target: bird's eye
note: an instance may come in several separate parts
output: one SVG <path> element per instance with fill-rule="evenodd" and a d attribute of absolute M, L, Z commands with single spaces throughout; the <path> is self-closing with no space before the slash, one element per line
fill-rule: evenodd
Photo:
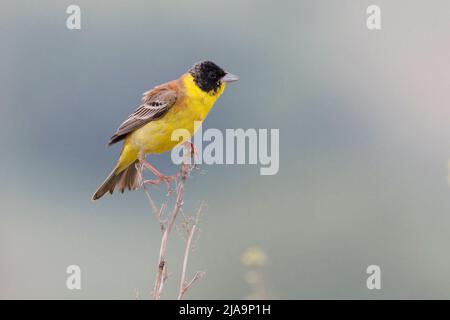
<path fill-rule="evenodd" d="M 211 71 L 208 73 L 208 77 L 211 79 L 216 79 L 217 76 L 216 73 L 217 72 Z"/>

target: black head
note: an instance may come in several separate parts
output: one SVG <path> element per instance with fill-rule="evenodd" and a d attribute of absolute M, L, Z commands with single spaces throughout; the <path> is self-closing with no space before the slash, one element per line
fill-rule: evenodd
<path fill-rule="evenodd" d="M 192 66 L 189 72 L 193 77 L 195 82 L 202 90 L 206 92 L 217 91 L 221 84 L 221 80 L 227 73 L 222 69 L 214 63 L 210 61 L 201 61 Z"/>

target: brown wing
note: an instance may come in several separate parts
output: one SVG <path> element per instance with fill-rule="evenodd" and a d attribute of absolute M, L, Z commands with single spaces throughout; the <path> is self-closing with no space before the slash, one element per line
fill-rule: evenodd
<path fill-rule="evenodd" d="M 119 127 L 114 135 L 110 139 L 108 145 L 111 145 L 124 139 L 127 134 L 143 126 L 149 122 L 160 118 L 167 113 L 168 110 L 173 106 L 177 99 L 177 92 L 169 86 L 165 87 L 158 87 L 148 92 L 144 93 L 143 104 L 134 111 Z"/>

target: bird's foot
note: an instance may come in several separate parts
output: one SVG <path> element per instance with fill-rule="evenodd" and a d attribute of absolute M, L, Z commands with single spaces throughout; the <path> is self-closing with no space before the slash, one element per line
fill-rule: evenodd
<path fill-rule="evenodd" d="M 186 152 L 190 152 L 188 159 L 185 163 L 189 165 L 191 170 L 196 169 L 198 169 L 198 165 L 196 161 L 198 158 L 198 152 L 196 147 L 193 143 L 189 141 L 185 141 L 183 144 L 184 148 L 185 148 Z M 186 156 L 185 159 L 186 161 Z"/>
<path fill-rule="evenodd" d="M 164 175 L 161 173 L 149 163 L 148 162 L 144 160 L 143 162 L 144 166 L 154 174 L 156 175 L 158 179 L 144 180 L 143 183 L 146 184 L 153 185 L 157 185 L 164 182 L 166 185 L 168 196 L 171 192 L 171 181 L 176 181 L 177 177 L 177 175 L 173 176 L 168 176 Z"/>
<path fill-rule="evenodd" d="M 191 143 L 193 142 L 188 141 L 187 143 L 186 141 L 186 145 L 190 150 L 191 154 L 191 158 L 196 159 L 196 158 L 198 155 L 197 149 L 195 145 L 195 144 Z"/>
<path fill-rule="evenodd" d="M 143 182 L 144 184 L 153 185 L 157 185 L 161 183 L 165 183 L 167 191 L 167 194 L 170 195 L 171 191 L 171 181 L 175 181 L 176 179 L 176 177 L 172 176 L 161 176 L 157 179 L 144 180 Z"/>

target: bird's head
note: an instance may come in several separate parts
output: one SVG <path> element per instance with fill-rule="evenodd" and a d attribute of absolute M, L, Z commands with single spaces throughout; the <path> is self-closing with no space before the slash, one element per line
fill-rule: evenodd
<path fill-rule="evenodd" d="M 217 91 L 222 84 L 239 80 L 239 77 L 225 71 L 214 63 L 210 61 L 200 61 L 192 66 L 189 71 L 198 87 L 205 92 L 213 92 Z"/>

